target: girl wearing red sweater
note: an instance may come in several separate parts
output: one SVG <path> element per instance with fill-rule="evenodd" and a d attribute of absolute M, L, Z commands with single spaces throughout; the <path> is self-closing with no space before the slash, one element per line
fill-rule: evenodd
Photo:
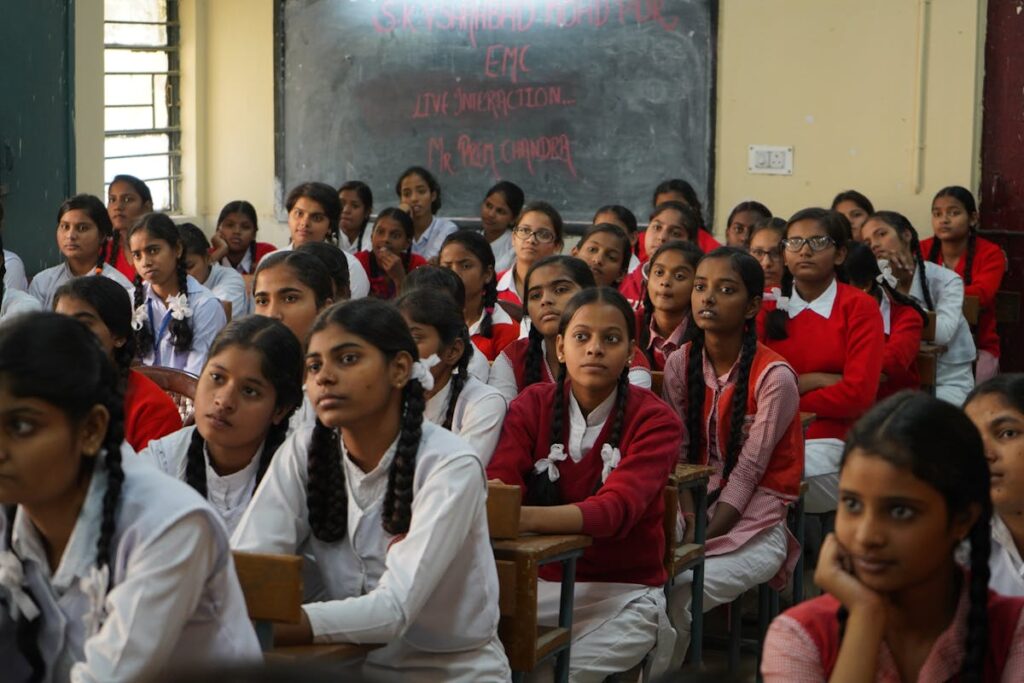
<path fill-rule="evenodd" d="M 990 479 L 981 438 L 969 419 L 956 407 L 919 392 L 902 391 L 874 407 L 851 431 L 841 464 L 840 487 L 842 501 L 836 516 L 836 532 L 825 539 L 814 580 L 827 593 L 788 610 L 772 623 L 764 643 L 762 671 L 766 683 L 905 681 L 1024 681 L 1024 599 L 1003 597 L 988 590 L 991 514 Z M 954 556 L 964 539 L 970 539 L 969 573 L 961 570 Z"/>
<path fill-rule="evenodd" d="M 803 446 L 796 372 L 782 357 L 757 341 L 755 320 L 760 308 L 764 282 L 763 271 L 755 259 L 742 250 L 721 247 L 703 258 L 697 268 L 692 297 L 696 333 L 693 340 L 670 357 L 665 368 L 664 397 L 686 423 L 682 451 L 687 461 L 712 465 L 716 470 L 710 481 L 703 610 L 731 602 L 747 590 L 774 578 L 777 585 L 783 586 L 799 555 L 799 547 L 786 528 L 787 505 L 797 499 L 803 467 Z M 688 574 L 672 586 L 670 608 L 677 634 L 674 664 L 681 664 L 689 639 L 691 587 Z M 692 539 L 693 525 L 687 524 L 687 535 Z"/>
<path fill-rule="evenodd" d="M 664 569 L 663 489 L 678 456 L 682 423 L 652 392 L 629 386 L 628 363 L 635 346 L 635 319 L 626 301 L 610 288 L 591 288 L 576 294 L 562 313 L 556 345 L 560 368 L 558 382 L 532 385 L 510 405 L 499 444 L 487 470 L 488 477 L 523 487 L 524 497 L 520 527 L 523 532 L 587 534 L 594 540 L 578 561 L 570 673 L 572 681 L 599 681 L 637 665 L 653 649 L 652 676 L 665 671 L 673 633 L 667 619 L 663 586 L 667 576 Z M 541 623 L 552 623 L 558 608 L 560 566 L 542 567 L 538 595 Z"/>
<path fill-rule="evenodd" d="M 639 312 L 639 345 L 654 370 L 659 371 L 664 369 L 667 358 L 693 335 L 691 297 L 697 264 L 703 254 L 695 243 L 674 240 L 662 244 L 653 255 L 648 265 L 649 277 L 644 293 L 643 305 Z"/>
<path fill-rule="evenodd" d="M 789 361 L 798 374 L 801 410 L 817 415 L 806 434 L 804 475 L 809 487 L 805 503 L 808 512 L 821 513 L 836 510 L 838 467 L 846 433 L 856 419 L 871 407 L 877 394 L 884 353 L 884 331 L 878 303 L 854 287 L 838 281 L 838 270 L 845 259 L 848 223 L 839 213 L 819 208 L 809 208 L 798 212 L 789 221 L 783 246 L 787 271 L 784 275 L 779 300 L 765 303 L 765 344 Z"/>
<path fill-rule="evenodd" d="M 646 287 L 648 271 L 647 264 L 649 255 L 657 251 L 659 247 L 667 241 L 678 240 L 690 241 L 696 244 L 700 223 L 700 216 L 686 204 L 673 201 L 668 201 L 657 206 L 651 214 L 649 223 L 643 235 L 646 249 L 643 265 L 630 273 L 619 286 L 619 290 L 635 309 L 642 304 Z"/>
<path fill-rule="evenodd" d="M 978 213 L 974 197 L 968 189 L 958 186 L 948 186 L 937 193 L 932 204 L 932 225 L 935 236 L 921 242 L 922 255 L 929 261 L 939 264 L 957 273 L 963 279 L 965 296 L 979 297 L 980 311 L 975 336 L 978 353 L 975 376 L 979 383 L 997 374 L 1000 352 L 999 338 L 996 329 L 994 302 L 1007 266 L 1005 255 L 999 245 L 977 236 Z"/>
<path fill-rule="evenodd" d="M 370 295 L 382 299 L 391 299 L 395 297 L 407 273 L 428 263 L 425 259 L 411 251 L 413 241 L 414 229 L 413 219 L 403 210 L 391 207 L 383 209 L 378 215 L 371 234 L 371 249 L 357 252 L 356 257 L 370 279 Z"/>

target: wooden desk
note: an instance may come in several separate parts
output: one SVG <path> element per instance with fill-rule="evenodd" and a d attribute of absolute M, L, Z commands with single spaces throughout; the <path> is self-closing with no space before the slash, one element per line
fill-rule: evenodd
<path fill-rule="evenodd" d="M 669 587 L 677 574 L 692 568 L 693 572 L 691 603 L 692 623 L 691 622 L 690 662 L 699 668 L 702 662 L 703 646 L 703 594 L 704 572 L 704 547 L 706 540 L 707 508 L 707 487 L 710 477 L 714 472 L 714 468 L 707 465 L 680 463 L 676 467 L 668 485 L 675 486 L 679 492 L 691 490 L 695 505 L 695 524 L 694 543 L 680 546 L 674 550 L 672 574 L 669 578 Z"/>

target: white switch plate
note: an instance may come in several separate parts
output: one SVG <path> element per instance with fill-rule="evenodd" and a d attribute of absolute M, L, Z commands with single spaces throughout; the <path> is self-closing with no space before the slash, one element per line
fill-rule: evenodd
<path fill-rule="evenodd" d="M 748 172 L 754 174 L 793 175 L 793 146 L 749 145 L 748 150 Z"/>

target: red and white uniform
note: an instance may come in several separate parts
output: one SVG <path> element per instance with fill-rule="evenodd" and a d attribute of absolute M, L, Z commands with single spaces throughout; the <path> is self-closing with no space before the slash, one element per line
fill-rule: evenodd
<path fill-rule="evenodd" d="M 493 361 L 504 348 L 520 337 L 520 324 L 511 318 L 501 305 L 495 305 L 491 313 L 492 328 L 490 337 L 484 337 L 480 332 L 483 315 L 469 327 L 469 333 L 472 341 L 477 348 L 489 361 Z"/>
<path fill-rule="evenodd" d="M 880 382 L 877 399 L 881 400 L 903 389 L 918 389 L 920 385 L 916 359 L 920 348 L 921 337 L 924 324 L 920 314 L 913 307 L 895 302 L 887 293 L 883 293 L 880 304 L 885 340 L 882 370 L 887 380 Z"/>

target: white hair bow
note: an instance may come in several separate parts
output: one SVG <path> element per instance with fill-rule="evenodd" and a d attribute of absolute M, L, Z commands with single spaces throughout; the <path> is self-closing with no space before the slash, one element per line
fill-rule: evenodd
<path fill-rule="evenodd" d="M 167 306 L 174 320 L 179 320 L 192 317 L 192 309 L 189 307 L 187 293 L 183 292 L 181 294 L 169 296 L 166 301 Z"/>
<path fill-rule="evenodd" d="M 9 607 L 9 614 L 12 619 L 17 619 L 19 611 L 29 620 L 35 619 L 39 614 L 39 608 L 25 590 L 23 586 L 24 577 L 22 563 L 11 549 L 0 553 L 0 587 L 4 588 L 9 593 L 11 600 Z"/>
<path fill-rule="evenodd" d="M 556 463 L 566 460 L 567 455 L 562 444 L 553 444 L 550 448 L 548 457 L 540 459 L 535 463 L 534 470 L 539 474 L 546 472 L 551 482 L 556 482 L 559 478 L 560 474 Z"/>
<path fill-rule="evenodd" d="M 881 273 L 876 278 L 877 282 L 881 283 L 885 282 L 891 287 L 895 288 L 899 282 L 893 274 L 889 259 L 878 259 L 877 264 Z"/>
<path fill-rule="evenodd" d="M 134 331 L 140 331 L 148 320 L 146 305 L 144 304 L 135 308 L 134 311 L 131 326 Z"/>
<path fill-rule="evenodd" d="M 782 290 L 778 287 L 772 287 L 770 291 L 774 300 L 776 301 L 776 308 L 780 310 L 788 310 L 790 298 L 782 295 Z"/>
<path fill-rule="evenodd" d="M 425 391 L 429 391 L 433 389 L 434 385 L 434 379 L 430 369 L 440 363 L 440 359 L 437 354 L 433 354 L 425 359 L 416 361 L 412 367 L 411 378 L 419 381 Z"/>
<path fill-rule="evenodd" d="M 616 447 L 612 447 L 610 444 L 606 443 L 602 445 L 601 456 L 603 464 L 601 479 L 602 483 L 606 481 L 613 469 L 617 467 L 621 459 L 620 450 Z"/>
<path fill-rule="evenodd" d="M 105 564 L 101 569 L 93 565 L 88 575 L 80 579 L 79 587 L 88 600 L 89 606 L 88 610 L 84 616 L 84 621 L 87 639 L 98 633 L 106 616 L 106 598 L 109 581 L 109 567 Z"/>

